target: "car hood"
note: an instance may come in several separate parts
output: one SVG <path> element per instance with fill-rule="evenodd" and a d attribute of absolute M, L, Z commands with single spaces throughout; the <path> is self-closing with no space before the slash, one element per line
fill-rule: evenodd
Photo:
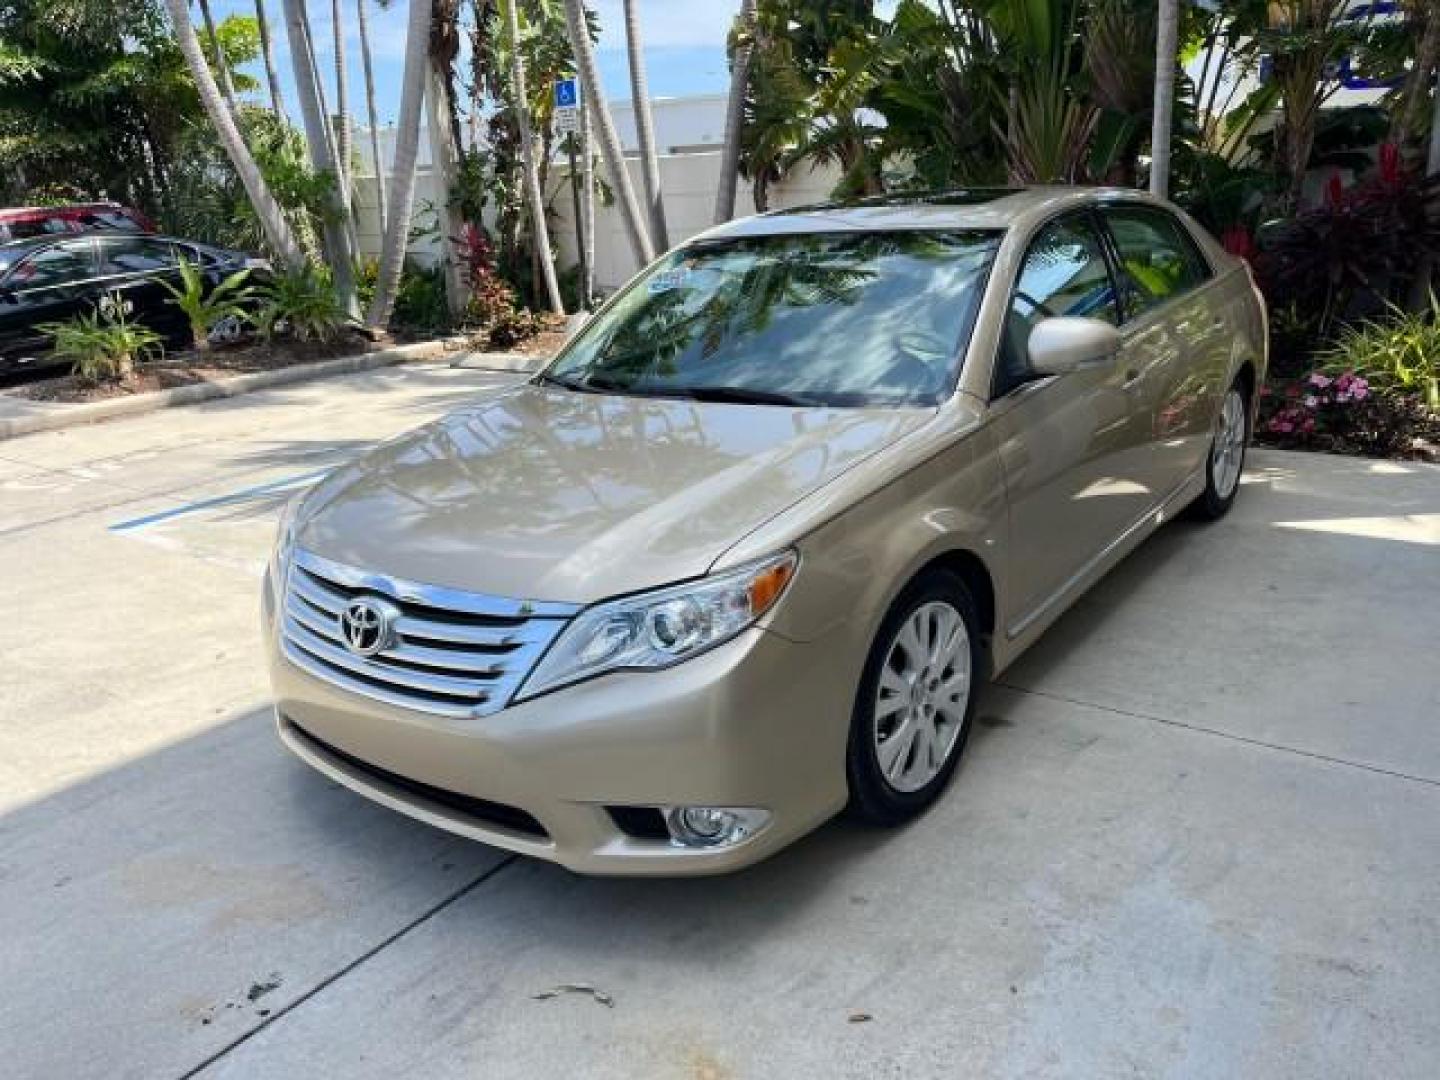
<path fill-rule="evenodd" d="M 299 546 L 331 560 L 419 582 L 514 598 L 582 603 L 704 574 L 719 555 L 753 528 L 927 421 L 935 410 L 800 408 L 587 394 L 526 383 L 371 450 L 321 483 L 302 505 L 294 533 Z"/>

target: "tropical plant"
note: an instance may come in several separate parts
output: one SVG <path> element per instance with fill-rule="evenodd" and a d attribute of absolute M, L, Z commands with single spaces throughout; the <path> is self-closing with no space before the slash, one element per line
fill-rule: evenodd
<path fill-rule="evenodd" d="M 403 76 L 397 128 L 395 157 L 387 202 L 389 213 L 382 242 L 375 293 L 365 315 L 365 324 L 372 332 L 385 329 L 390 319 L 402 273 L 405 254 L 408 244 L 414 200 L 420 121 L 429 63 L 428 43 L 431 24 L 431 6 L 423 0 L 413 0 L 409 8 Z"/>
<path fill-rule="evenodd" d="M 68 321 L 41 323 L 36 329 L 52 338 L 52 349 L 55 357 L 71 361 L 73 374 L 81 381 L 89 384 L 127 379 L 133 374 L 135 364 L 155 352 L 162 339 L 157 333 L 145 326 L 127 321 L 128 305 L 117 296 L 108 296 L 99 310 L 78 315 Z"/>
<path fill-rule="evenodd" d="M 601 149 L 612 189 L 616 195 L 635 259 L 643 266 L 654 259 L 654 249 L 632 184 L 625 166 L 622 148 L 611 117 L 602 86 L 587 18 L 581 0 L 563 0 L 569 41 L 574 54 L 581 79 L 583 91 L 600 137 Z"/>
<path fill-rule="evenodd" d="M 332 276 L 327 270 L 306 264 L 275 275 L 260 292 L 261 303 L 253 318 L 260 334 L 267 342 L 282 333 L 287 333 L 298 342 L 332 343 L 353 323 L 336 291 Z"/>
<path fill-rule="evenodd" d="M 313 41 L 305 0 L 284 0 L 284 8 L 298 102 L 313 172 L 335 178 L 331 200 L 322 221 L 325 250 L 334 273 L 337 293 L 347 314 L 358 316 L 359 310 L 353 277 L 355 254 L 352 243 L 353 226 L 346 172 L 337 152 L 316 68 Z"/>
<path fill-rule="evenodd" d="M 247 303 L 254 290 L 246 284 L 251 274 L 248 269 L 242 269 L 228 276 L 212 288 L 195 265 L 182 257 L 177 266 L 180 281 L 178 285 L 161 280 L 160 284 L 170 296 L 169 301 L 185 316 L 190 329 L 194 348 L 203 351 L 209 348 L 211 331 L 227 319 L 246 319 Z"/>
<path fill-rule="evenodd" d="M 1391 304 L 1385 318 L 1363 321 L 1344 330 L 1334 345 L 1320 354 L 1322 370 L 1328 373 L 1352 372 L 1364 378 L 1367 387 L 1381 394 L 1418 397 L 1432 413 L 1440 414 L 1440 303 L 1432 292 L 1427 310 L 1415 312 Z"/>
<path fill-rule="evenodd" d="M 636 126 L 652 240 L 658 250 L 668 249 L 670 245 L 659 175 L 659 170 L 638 11 L 638 0 L 623 0 L 627 53 Z"/>
<path fill-rule="evenodd" d="M 1159 0 L 1154 75 L 1154 103 L 1152 111 L 1151 164 L 1149 187 L 1151 193 L 1163 198 L 1169 195 L 1173 111 L 1175 92 L 1175 74 L 1178 64 L 1179 24 L 1179 0 Z"/>
<path fill-rule="evenodd" d="M 735 191 L 739 176 L 742 129 L 746 99 L 749 89 L 749 72 L 752 52 L 755 42 L 755 0 L 743 0 L 731 37 L 731 79 L 727 103 L 725 130 L 714 220 L 716 224 L 724 223 L 734 216 Z"/>
<path fill-rule="evenodd" d="M 269 27 L 269 19 L 264 0 L 254 0 L 261 57 L 265 71 L 271 107 L 277 118 L 283 122 L 287 119 L 275 61 L 273 43 Z"/>
<path fill-rule="evenodd" d="M 179 145 L 183 156 L 171 174 L 171 206 L 159 216 L 163 231 L 223 247 L 249 251 L 266 251 L 277 258 L 241 181 L 212 128 L 205 124 L 192 125 Z M 320 259 L 320 223 L 329 203 L 329 189 L 334 177 L 314 175 L 309 166 L 303 136 L 268 109 L 243 104 L 236 119 L 238 127 L 256 164 L 306 259 Z"/>
<path fill-rule="evenodd" d="M 1332 374 L 1316 371 L 1294 380 L 1266 388 L 1262 393 L 1256 433 L 1264 442 L 1286 448 L 1392 457 L 1440 459 L 1440 415 L 1428 408 L 1420 397 L 1373 393 L 1366 377 L 1347 370 Z"/>
<path fill-rule="evenodd" d="M 392 320 L 393 325 L 410 330 L 433 333 L 448 330 L 452 325 L 443 272 L 437 267 L 425 267 L 411 262 L 406 265 L 397 294 Z"/>
<path fill-rule="evenodd" d="M 193 78 L 168 24 L 165 5 L 158 0 L 136 0 L 122 4 L 9 0 L 0 6 L 0 204 L 28 201 L 29 191 L 62 183 L 82 198 L 108 197 L 155 212 L 167 204 L 170 171 L 179 160 L 176 141 L 188 125 L 204 120 L 205 113 Z M 253 20 L 231 17 L 216 25 L 216 35 L 232 65 L 254 58 L 259 42 Z M 252 87 L 254 82 L 237 73 L 234 81 L 241 92 Z M 202 56 L 213 51 L 208 40 L 200 48 Z"/>
<path fill-rule="evenodd" d="M 380 148 L 378 115 L 376 106 L 375 85 L 367 8 L 367 0 L 356 0 L 357 23 L 361 48 L 370 146 L 375 170 L 378 225 L 381 236 L 385 234 L 387 227 L 387 198 L 385 169 Z"/>
<path fill-rule="evenodd" d="M 190 70 L 206 112 L 244 188 L 272 249 L 285 264 L 295 266 L 302 261 L 300 250 L 282 210 L 268 186 L 238 129 L 235 118 L 222 99 L 188 15 L 186 0 L 166 0 L 180 49 Z"/>
<path fill-rule="evenodd" d="M 1376 176 L 1348 190 L 1333 182 L 1323 205 L 1266 226 L 1259 233 L 1258 276 L 1272 308 L 1292 307 L 1312 322 L 1319 343 L 1331 339 L 1338 323 L 1378 312 L 1385 304 L 1403 301 L 1418 261 L 1440 256 L 1440 177 L 1425 179 L 1403 167 L 1394 146 L 1385 148 Z"/>
<path fill-rule="evenodd" d="M 520 24 L 518 14 L 518 0 L 500 0 L 505 13 L 511 64 L 512 109 L 519 129 L 525 186 L 530 212 L 530 220 L 537 255 L 540 261 L 550 308 L 556 314 L 564 315 L 564 307 L 559 288 L 545 214 L 544 198 L 537 167 L 526 87 L 524 62 L 520 45 Z"/>

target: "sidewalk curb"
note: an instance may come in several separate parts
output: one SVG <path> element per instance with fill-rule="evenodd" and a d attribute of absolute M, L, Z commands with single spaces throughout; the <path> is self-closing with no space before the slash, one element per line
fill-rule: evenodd
<path fill-rule="evenodd" d="M 370 353 L 300 364 L 278 369 L 239 375 L 230 378 L 95 402 L 54 405 L 56 410 L 0 419 L 0 441 L 32 433 L 62 429 L 120 417 L 133 416 L 168 408 L 233 397 L 260 390 L 340 375 L 358 373 L 403 363 L 435 359 L 466 348 L 467 338 L 452 337 L 392 347 Z"/>

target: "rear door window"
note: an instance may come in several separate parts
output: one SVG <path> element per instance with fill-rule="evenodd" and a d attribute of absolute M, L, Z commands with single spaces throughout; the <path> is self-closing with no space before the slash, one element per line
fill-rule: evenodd
<path fill-rule="evenodd" d="M 105 276 L 150 272 L 173 269 L 177 262 L 173 246 L 167 242 L 137 237 L 110 237 L 101 242 L 101 274 Z"/>
<path fill-rule="evenodd" d="M 1191 236 L 1173 215 L 1159 207 L 1108 207 L 1103 213 L 1118 255 L 1126 318 L 1133 318 L 1195 288 L 1211 276 L 1209 267 Z"/>
<path fill-rule="evenodd" d="M 85 280 L 95 275 L 91 248 L 88 240 L 76 243 L 62 243 L 38 252 L 19 262 L 6 282 L 7 286 L 19 290 L 26 290 L 59 286 Z"/>

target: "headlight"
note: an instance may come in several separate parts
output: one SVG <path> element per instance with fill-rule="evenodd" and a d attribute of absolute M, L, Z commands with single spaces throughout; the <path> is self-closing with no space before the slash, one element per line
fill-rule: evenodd
<path fill-rule="evenodd" d="M 779 599 L 797 569 L 798 554 L 791 550 L 755 563 L 691 583 L 606 602 L 583 611 L 567 627 L 517 693 L 517 701 L 610 671 L 625 669 L 652 670 L 669 667 L 731 639 L 758 620 Z"/>

